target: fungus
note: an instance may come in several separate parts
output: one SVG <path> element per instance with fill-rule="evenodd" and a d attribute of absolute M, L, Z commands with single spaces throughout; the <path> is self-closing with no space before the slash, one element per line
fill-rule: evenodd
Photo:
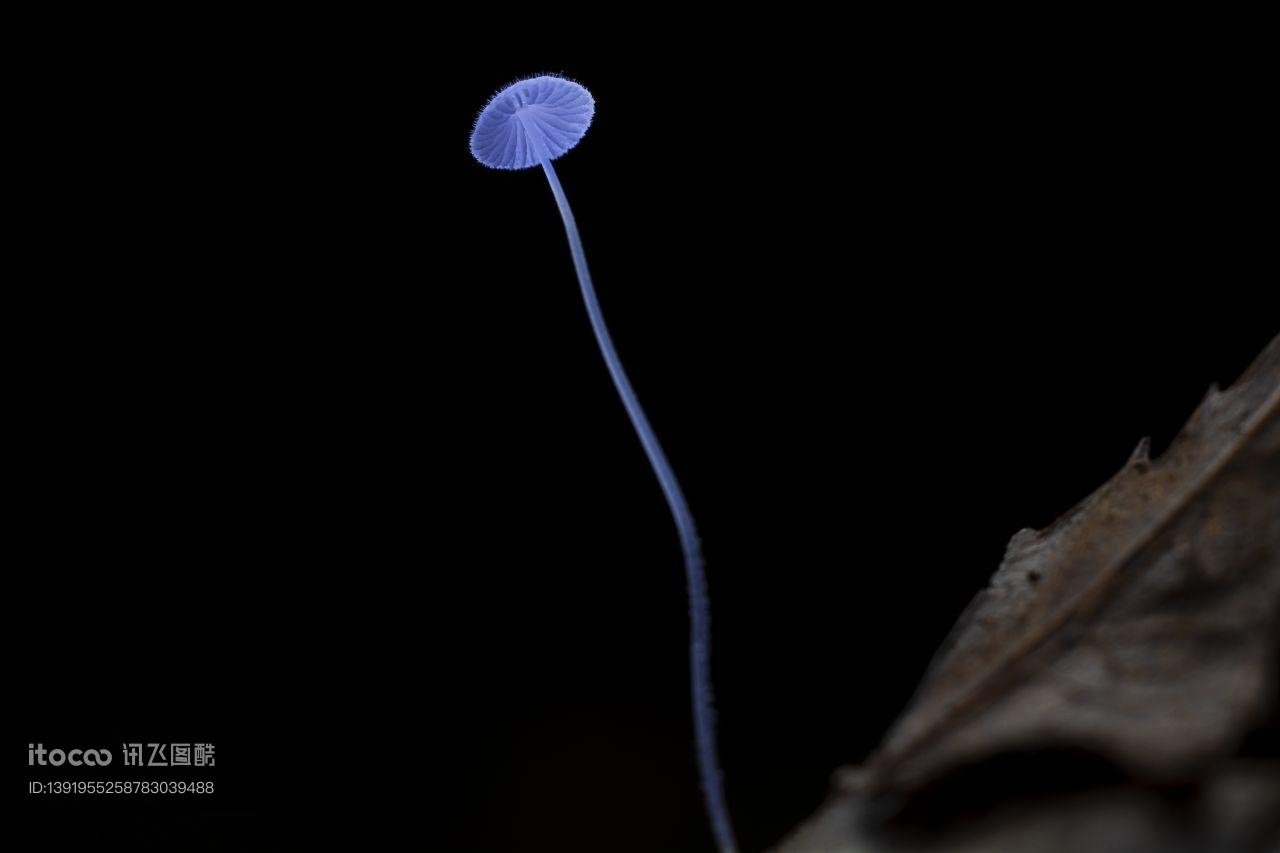
<path fill-rule="evenodd" d="M 594 99 L 582 85 L 558 76 L 538 76 L 514 82 L 495 95 L 479 114 L 470 142 L 471 152 L 480 163 L 493 168 L 514 170 L 542 166 L 560 212 L 589 319 L 609 373 L 661 487 L 678 532 L 684 558 L 690 607 L 690 671 L 697 760 L 703 793 L 715 840 L 721 853 L 733 853 L 737 848 L 725 803 L 717 756 L 710 671 L 710 614 L 702 558 L 694 521 L 673 471 L 640 404 L 615 349 L 598 303 L 575 220 L 552 162 L 576 145 L 587 131 L 594 114 Z"/>

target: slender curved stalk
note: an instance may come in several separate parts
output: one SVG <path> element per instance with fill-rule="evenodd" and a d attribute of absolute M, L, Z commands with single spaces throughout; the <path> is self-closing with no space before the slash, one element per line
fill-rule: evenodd
<path fill-rule="evenodd" d="M 710 611 L 700 545 L 692 515 L 671 467 L 641 406 L 618 356 L 602 314 L 592 282 L 574 217 L 550 159 L 544 157 L 541 162 L 563 220 L 576 272 L 592 327 L 612 379 L 662 489 L 678 532 L 684 558 L 690 607 L 690 670 L 697 759 L 705 802 L 719 850 L 723 853 L 736 853 L 737 847 L 725 801 L 715 738 L 715 720 L 710 670 Z"/>

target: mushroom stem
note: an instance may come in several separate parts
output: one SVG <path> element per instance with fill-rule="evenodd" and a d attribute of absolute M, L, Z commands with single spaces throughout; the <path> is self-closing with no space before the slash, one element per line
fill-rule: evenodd
<path fill-rule="evenodd" d="M 690 671 L 697 758 L 703 794 L 720 853 L 736 853 L 737 847 L 725 802 L 715 737 L 715 717 L 710 669 L 710 610 L 700 545 L 692 515 L 673 471 L 642 408 L 619 358 L 604 319 L 590 275 L 574 216 L 550 159 L 545 156 L 540 160 L 563 220 L 573 261 L 592 328 L 611 377 L 660 485 L 677 529 L 684 557 L 690 608 Z"/>

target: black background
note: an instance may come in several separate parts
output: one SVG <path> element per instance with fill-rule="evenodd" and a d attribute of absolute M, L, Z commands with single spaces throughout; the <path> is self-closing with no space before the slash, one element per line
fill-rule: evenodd
<path fill-rule="evenodd" d="M 1248 22 L 942 20 L 746 21 L 715 29 L 676 19 L 598 22 L 558 40 L 507 21 L 466 28 L 410 19 L 173 24 L 105 18 L 9 35 L 27 48 L 8 86 L 4 308 L 8 603 L 7 821 L 23 844 L 134 849 L 710 850 L 697 790 L 688 707 L 684 578 L 666 507 L 595 350 L 552 199 L 540 173 L 486 171 L 467 152 L 470 124 L 489 94 L 523 74 L 561 72 L 592 89 L 598 114 L 585 140 L 558 163 L 620 353 L 687 492 L 704 540 L 714 612 L 714 663 L 727 794 L 744 850 L 763 850 L 818 807 L 833 769 L 863 758 L 903 706 L 929 657 L 1019 527 L 1045 525 L 1117 470 L 1144 434 L 1161 450 L 1214 381 L 1229 383 L 1275 333 L 1274 135 Z M 20 794 L 29 778 L 123 778 L 121 743 L 209 741 L 219 750 L 213 799 L 49 800 Z M 114 750 L 111 774 L 25 767 L 29 743 Z"/>

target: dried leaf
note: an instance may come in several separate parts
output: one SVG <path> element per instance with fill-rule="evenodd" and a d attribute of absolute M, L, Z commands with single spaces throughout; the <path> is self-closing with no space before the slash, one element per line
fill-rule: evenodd
<path fill-rule="evenodd" d="M 1043 531 L 1017 532 L 988 588 L 976 597 L 929 668 L 912 703 L 865 766 L 843 776 L 845 796 L 856 802 L 884 796 L 907 797 L 951 772 L 999 754 L 1040 749 L 1076 749 L 1098 755 L 1142 781 L 1168 785 L 1195 779 L 1214 762 L 1232 754 L 1243 736 L 1266 714 L 1277 686 L 1271 682 L 1280 628 L 1280 340 L 1278 336 L 1228 392 L 1211 391 L 1167 451 L 1153 462 L 1144 440 L 1117 475 Z"/>
<path fill-rule="evenodd" d="M 1080 853 L 1084 851 L 1123 851 L 1127 853 L 1240 853 L 1274 853 L 1276 840 L 1280 835 L 1280 771 L 1275 762 L 1236 761 L 1205 780 L 1192 804 L 1165 797 L 1145 786 L 1129 783 L 1103 785 L 1050 798 L 1003 802 L 960 826 L 941 832 L 868 832 L 861 812 L 867 805 L 853 798 L 838 799 L 795 834 L 778 853 L 958 853 Z"/>

